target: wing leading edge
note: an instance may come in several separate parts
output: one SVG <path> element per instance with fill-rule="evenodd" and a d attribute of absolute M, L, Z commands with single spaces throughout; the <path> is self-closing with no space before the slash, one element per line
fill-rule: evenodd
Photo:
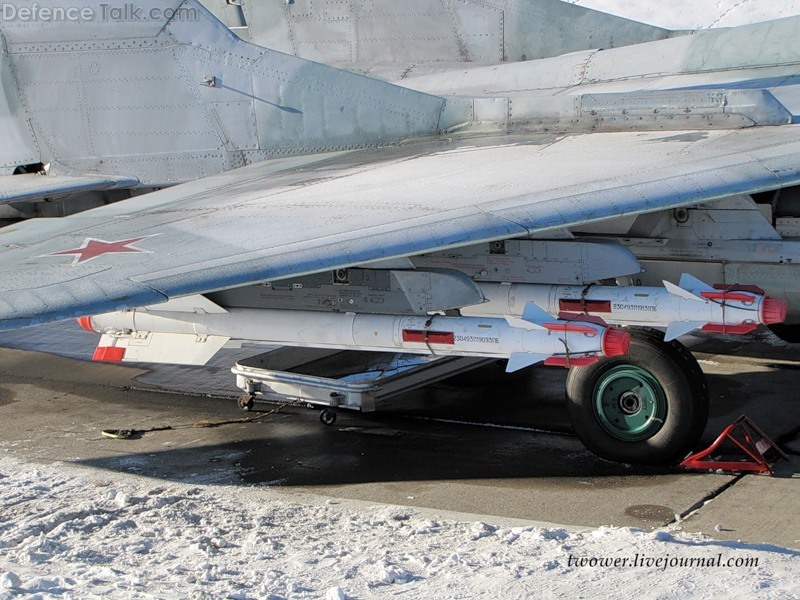
<path fill-rule="evenodd" d="M 0 177 L 0 205 L 16 202 L 39 200 L 85 192 L 102 191 L 119 188 L 132 188 L 139 184 L 138 179 L 109 176 L 74 175 L 70 176 L 50 176 L 35 174 L 25 174 L 20 175 Z"/>
<path fill-rule="evenodd" d="M 4 230 L 0 240 L 0 328 L 10 328 L 162 302 L 168 299 L 493 240 L 510 238 L 621 216 L 662 210 L 730 196 L 800 184 L 797 157 L 800 153 L 800 125 L 726 132 L 626 133 L 567 136 L 507 137 L 444 143 L 440 141 L 361 152 L 271 161 L 62 219 L 30 221 Z"/>

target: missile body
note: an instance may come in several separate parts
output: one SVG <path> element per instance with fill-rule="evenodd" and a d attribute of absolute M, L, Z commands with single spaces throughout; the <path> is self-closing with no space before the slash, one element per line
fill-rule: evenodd
<path fill-rule="evenodd" d="M 479 283 L 486 302 L 461 308 L 461 316 L 415 316 L 328 312 L 258 308 L 224 308 L 199 295 L 176 299 L 163 305 L 78 319 L 84 329 L 104 334 L 94 358 L 98 360 L 203 364 L 230 339 L 257 341 L 279 345 L 355 350 L 386 351 L 437 355 L 507 358 L 509 372 L 540 362 L 568 367 L 588 365 L 602 357 L 627 354 L 630 339 L 628 334 L 605 324 L 664 327 L 668 341 L 695 329 L 723 333 L 747 333 L 760 324 L 780 323 L 786 316 L 786 302 L 767 297 L 759 288 L 743 286 L 715 289 L 685 274 L 678 286 L 664 281 L 665 287 L 562 286 Z"/>
<path fill-rule="evenodd" d="M 786 302 L 765 296 L 762 290 L 749 286 L 733 286 L 726 289 L 715 289 L 688 275 L 684 275 L 679 286 L 666 282 L 664 288 L 650 287 L 578 286 L 553 286 L 518 284 L 480 284 L 480 289 L 489 302 L 462 308 L 462 315 L 479 316 L 519 315 L 530 301 L 552 314 L 576 313 L 601 317 L 606 322 L 617 325 L 662 327 L 667 329 L 666 339 L 670 340 L 696 329 L 701 329 L 707 332 L 741 334 L 750 332 L 760 324 L 771 324 L 781 322 L 786 318 Z"/>
<path fill-rule="evenodd" d="M 394 351 L 423 354 L 509 358 L 509 372 L 542 361 L 551 365 L 571 366 L 591 363 L 601 356 L 626 354 L 630 339 L 626 332 L 594 322 L 559 320 L 532 305 L 522 312 L 521 318 L 454 317 L 440 316 L 424 317 L 238 308 L 218 314 L 132 310 L 79 319 L 81 327 L 104 334 L 105 346 L 136 338 L 140 340 L 149 333 L 183 334 L 191 336 L 216 336 L 294 346 L 379 351 Z"/>

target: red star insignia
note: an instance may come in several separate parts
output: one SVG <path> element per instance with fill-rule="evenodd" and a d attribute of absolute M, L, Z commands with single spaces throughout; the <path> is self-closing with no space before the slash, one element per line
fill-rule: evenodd
<path fill-rule="evenodd" d="M 48 254 L 43 256 L 51 256 L 70 255 L 74 256 L 73 264 L 83 263 L 107 254 L 128 253 L 150 253 L 150 251 L 138 248 L 133 245 L 151 236 L 146 236 L 131 239 L 115 241 L 110 241 L 94 238 L 87 238 L 79 248 Z"/>

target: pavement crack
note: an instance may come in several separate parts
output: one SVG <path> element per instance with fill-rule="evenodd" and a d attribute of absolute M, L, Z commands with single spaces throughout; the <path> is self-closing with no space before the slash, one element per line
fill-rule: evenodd
<path fill-rule="evenodd" d="M 715 490 L 712 491 L 697 502 L 681 513 L 676 515 L 673 519 L 666 523 L 665 526 L 677 525 L 689 518 L 698 512 L 709 503 L 724 493 L 744 478 L 747 474 L 739 474 L 729 481 Z"/>
<path fill-rule="evenodd" d="M 202 419 L 189 424 L 171 425 L 157 426 L 144 429 L 103 429 L 100 434 L 109 439 L 121 439 L 125 440 L 134 439 L 139 439 L 144 435 L 148 433 L 164 431 L 171 431 L 183 429 L 214 428 L 237 424 L 245 424 L 258 422 L 263 420 L 278 413 L 284 408 L 298 405 L 300 402 L 294 400 L 281 403 L 271 410 L 263 412 L 243 418 L 212 421 Z"/>

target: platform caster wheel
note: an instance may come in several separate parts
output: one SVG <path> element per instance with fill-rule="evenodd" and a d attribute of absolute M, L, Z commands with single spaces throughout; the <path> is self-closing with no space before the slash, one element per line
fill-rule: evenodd
<path fill-rule="evenodd" d="M 683 458 L 698 442 L 706 425 L 709 409 L 709 393 L 702 370 L 690 352 L 677 341 L 664 342 L 663 333 L 649 329 L 632 329 L 629 355 L 603 359 L 590 366 L 572 368 L 567 377 L 567 403 L 574 429 L 585 446 L 600 457 L 620 462 L 642 464 L 671 464 Z"/>
<path fill-rule="evenodd" d="M 245 394 L 239 398 L 238 403 L 239 408 L 247 412 L 251 411 L 254 406 L 254 396 L 250 394 Z"/>
<path fill-rule="evenodd" d="M 325 408 L 327 409 L 322 410 L 319 417 L 321 423 L 327 426 L 332 426 L 336 422 L 337 418 L 337 412 L 334 410 Z"/>

